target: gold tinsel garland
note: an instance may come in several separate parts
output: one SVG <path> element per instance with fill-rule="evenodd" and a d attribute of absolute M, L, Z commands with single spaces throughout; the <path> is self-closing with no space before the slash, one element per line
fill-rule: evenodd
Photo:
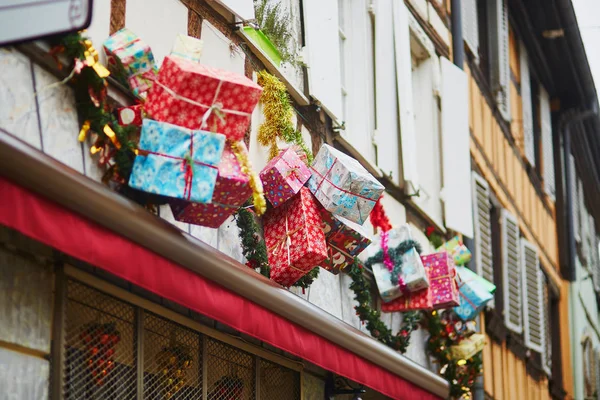
<path fill-rule="evenodd" d="M 278 155 L 279 151 L 277 144 L 277 139 L 280 139 L 287 143 L 295 144 L 299 145 L 306 154 L 309 162 L 312 162 L 312 155 L 305 143 L 300 132 L 296 130 L 292 123 L 293 113 L 293 108 L 290 102 L 286 87 L 278 78 L 265 71 L 258 72 L 258 84 L 263 87 L 263 91 L 261 95 L 260 101 L 263 106 L 264 122 L 259 126 L 257 139 L 259 143 L 264 146 L 269 147 L 269 159 L 273 158 Z"/>
<path fill-rule="evenodd" d="M 241 146 L 240 142 L 231 141 L 230 143 L 233 151 L 240 165 L 242 173 L 249 177 L 249 184 L 253 192 L 253 200 L 255 213 L 260 216 L 266 211 L 266 201 L 264 196 L 262 183 L 252 168 L 249 159 Z"/>

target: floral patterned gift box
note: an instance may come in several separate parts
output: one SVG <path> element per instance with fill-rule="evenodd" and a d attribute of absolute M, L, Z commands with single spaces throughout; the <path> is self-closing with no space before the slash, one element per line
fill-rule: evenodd
<path fill-rule="evenodd" d="M 263 185 L 264 194 L 272 205 L 276 208 L 292 197 L 301 189 L 306 181 L 310 178 L 311 174 L 309 169 L 292 149 L 288 148 L 279 153 L 278 155 L 268 162 L 259 175 Z"/>
<path fill-rule="evenodd" d="M 327 257 L 327 248 L 324 234 L 321 228 L 321 219 L 315 199 L 307 188 L 302 188 L 299 193 L 282 206 L 268 210 L 263 219 L 265 241 L 268 253 L 268 260 L 271 267 L 270 278 L 285 287 L 289 287 L 315 267 L 323 262 Z"/>
<path fill-rule="evenodd" d="M 159 71 L 158 78 L 149 93 L 145 106 L 145 110 L 149 116 L 156 120 L 176 124 L 191 129 L 205 129 L 210 131 L 224 134 L 228 140 L 239 141 L 243 139 L 249 125 L 252 113 L 259 100 L 262 89 L 259 85 L 242 75 L 210 67 L 176 56 L 166 56 Z"/>
<path fill-rule="evenodd" d="M 456 266 L 461 266 L 469 262 L 472 258 L 472 254 L 469 249 L 465 246 L 459 236 L 455 236 L 455 237 L 445 243 L 436 250 L 438 252 L 445 250 L 453 256 L 454 262 Z"/>
<path fill-rule="evenodd" d="M 145 98 L 147 93 L 156 77 L 157 71 L 154 58 L 150 47 L 144 42 L 134 33 L 126 28 L 123 28 L 109 37 L 103 44 L 107 58 L 108 68 L 113 76 L 123 84 L 130 87 L 135 95 L 141 98 Z"/>
<path fill-rule="evenodd" d="M 353 222 L 332 214 L 319 205 L 320 212 L 322 220 L 322 227 L 327 243 L 328 257 L 320 266 L 333 274 L 337 274 L 353 262 L 354 258 L 367 248 L 371 242 L 370 236 L 363 227 Z"/>
<path fill-rule="evenodd" d="M 222 156 L 225 140 L 223 135 L 202 131 L 194 131 L 177 126 L 144 118 L 138 152 L 135 160 L 129 182 L 129 186 L 147 192 L 194 202 L 211 202 L 217 177 L 217 166 Z"/>
<path fill-rule="evenodd" d="M 481 311 L 489 301 L 493 299 L 493 295 L 487 290 L 485 285 L 480 281 L 482 280 L 493 286 L 495 291 L 495 286 L 464 267 L 458 267 L 456 268 L 459 279 L 458 282 L 458 287 L 460 299 L 460 305 L 454 308 L 454 312 L 463 320 L 465 321 L 474 319 Z"/>
<path fill-rule="evenodd" d="M 453 258 L 445 251 L 432 254 L 421 256 L 424 266 L 428 269 L 433 300 L 433 308 L 438 309 L 459 306 L 459 301 L 458 288 L 455 279 L 456 273 Z"/>
<path fill-rule="evenodd" d="M 375 204 L 384 190 L 383 186 L 356 160 L 326 144 L 320 149 L 311 167 L 312 175 L 308 182 L 307 186 L 323 206 L 330 212 L 362 225 L 368 217 Z"/>
<path fill-rule="evenodd" d="M 179 221 L 213 228 L 217 228 L 223 224 L 227 219 L 231 215 L 252 195 L 252 191 L 249 185 L 249 178 L 241 170 L 240 164 L 231 147 L 230 143 L 226 142 L 221 161 L 218 165 L 218 175 L 212 200 L 210 204 L 192 203 L 182 200 L 173 200 L 169 202 L 175 219 Z M 243 152 L 247 155 L 247 150 L 242 141 L 239 145 Z"/>

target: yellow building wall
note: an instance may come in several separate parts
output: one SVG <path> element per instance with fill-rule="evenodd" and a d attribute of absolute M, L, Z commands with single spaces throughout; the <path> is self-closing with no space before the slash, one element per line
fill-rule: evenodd
<path fill-rule="evenodd" d="M 572 385 L 568 321 L 568 285 L 562 281 L 558 272 L 559 265 L 554 203 L 546 196 L 540 197 L 529 179 L 525 165 L 522 115 L 522 102 L 520 94 L 520 60 L 517 39 L 511 29 L 509 37 L 509 63 L 511 70 L 510 92 L 511 117 L 510 130 L 514 145 L 505 135 L 489 104 L 479 88 L 468 67 L 464 67 L 468 76 L 470 103 L 471 154 L 475 164 L 504 208 L 517 216 L 523 237 L 538 246 L 541 265 L 555 286 L 559 288 L 561 315 L 561 341 L 563 373 L 563 386 L 568 393 L 572 393 Z M 526 371 L 525 362 L 519 359 L 503 344 L 496 343 L 488 337 L 486 346 L 483 352 L 485 390 L 496 399 L 550 399 L 547 379 L 537 381 L 529 376 Z"/>

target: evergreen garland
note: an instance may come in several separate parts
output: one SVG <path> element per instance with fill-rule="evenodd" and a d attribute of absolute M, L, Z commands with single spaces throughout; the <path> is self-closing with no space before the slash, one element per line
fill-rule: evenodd
<path fill-rule="evenodd" d="M 353 291 L 355 296 L 354 299 L 359 303 L 355 307 L 356 313 L 361 321 L 366 324 L 367 328 L 373 337 L 395 350 L 404 353 L 408 347 L 411 333 L 418 328 L 419 321 L 421 320 L 421 313 L 418 311 L 404 312 L 402 326 L 398 333 L 395 336 L 387 326 L 381 319 L 381 312 L 372 308 L 372 298 L 370 293 L 371 285 L 365 278 L 363 274 L 363 265 L 355 258 L 354 263 L 347 269 L 349 276 L 353 279 L 350 287 Z"/>
<path fill-rule="evenodd" d="M 402 268 L 402 256 L 408 251 L 414 247 L 419 255 L 423 250 L 418 242 L 413 240 L 406 240 L 401 243 L 395 248 L 390 248 L 388 251 L 390 258 L 394 264 L 394 268 L 391 274 L 391 282 L 395 285 L 397 285 L 399 280 L 399 275 Z M 365 266 L 371 269 L 373 264 L 384 262 L 383 250 L 379 250 L 376 254 L 366 260 Z"/>

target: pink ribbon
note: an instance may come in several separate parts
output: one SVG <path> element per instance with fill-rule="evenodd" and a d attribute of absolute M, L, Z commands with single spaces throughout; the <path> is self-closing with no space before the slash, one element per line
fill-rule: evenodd
<path fill-rule="evenodd" d="M 394 264 L 389 255 L 388 238 L 388 232 L 381 232 L 381 245 L 383 252 L 383 262 L 386 267 L 391 273 L 394 269 Z M 402 276 L 399 273 L 398 278 L 398 284 L 400 288 L 402 293 L 406 296 L 410 293 Z"/>

